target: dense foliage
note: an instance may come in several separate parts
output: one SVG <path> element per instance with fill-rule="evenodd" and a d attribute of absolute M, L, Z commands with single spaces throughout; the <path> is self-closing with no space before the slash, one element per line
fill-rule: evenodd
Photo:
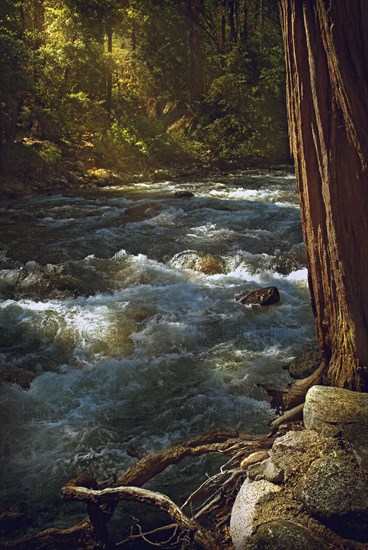
<path fill-rule="evenodd" d="M 58 159 L 60 143 L 81 147 L 96 161 L 122 169 L 134 165 L 141 167 L 184 161 L 205 163 L 235 161 L 280 161 L 288 158 L 284 104 L 284 65 L 277 2 L 269 0 L 2 0 L 1 13 L 1 142 L 47 140 L 51 144 L 42 148 L 45 162 L 52 163 Z"/>

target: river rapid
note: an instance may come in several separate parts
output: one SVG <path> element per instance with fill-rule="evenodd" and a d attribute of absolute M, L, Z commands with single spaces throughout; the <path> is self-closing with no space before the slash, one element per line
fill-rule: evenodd
<path fill-rule="evenodd" d="M 26 501 L 34 528 L 69 525 L 84 517 L 85 506 L 63 503 L 59 495 L 64 482 L 81 472 L 105 480 L 136 462 L 132 454 L 155 451 L 200 433 L 225 426 L 253 433 L 266 433 L 274 412 L 260 383 L 286 384 L 290 379 L 283 367 L 305 342 L 314 338 L 295 179 L 288 171 L 268 172 L 251 171 L 197 182 L 149 182 L 106 188 L 68 196 L 54 195 L 8 202 L 1 210 L 3 224 L 0 280 L 2 337 L 0 365 L 2 372 L 15 367 L 35 374 L 27 389 L 8 382 L 1 386 L 2 511 L 18 500 Z M 214 467 L 213 459 L 206 457 L 171 468 L 149 486 L 181 499 Z M 281 303 L 266 307 L 242 306 L 234 297 L 245 290 L 272 285 L 279 287 Z M 174 196 L 179 189 L 193 192 L 193 198 Z"/>

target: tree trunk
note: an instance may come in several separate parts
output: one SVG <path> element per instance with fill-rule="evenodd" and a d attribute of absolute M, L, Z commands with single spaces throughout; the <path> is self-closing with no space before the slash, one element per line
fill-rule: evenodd
<path fill-rule="evenodd" d="M 202 48 L 201 29 L 198 23 L 204 10 L 204 0 L 186 0 L 187 13 L 188 19 L 188 43 L 189 65 L 189 100 L 191 107 L 200 100 L 205 89 L 204 76 L 204 58 Z"/>
<path fill-rule="evenodd" d="M 109 57 L 109 63 L 107 71 L 106 104 L 106 110 L 109 117 L 111 117 L 112 101 L 112 75 L 111 60 Z M 112 29 L 109 24 L 106 32 L 107 36 L 107 50 L 109 54 L 112 54 L 112 49 L 113 45 L 112 40 Z"/>
<path fill-rule="evenodd" d="M 247 1 L 249 0 L 243 0 L 242 3 L 242 12 L 240 20 L 241 20 L 240 34 L 241 42 L 244 46 L 246 42 L 248 35 L 248 12 Z"/>
<path fill-rule="evenodd" d="M 321 351 L 325 366 L 324 383 L 362 391 L 368 390 L 368 173 L 367 169 L 368 147 L 368 4 L 366 0 L 279 0 L 286 56 L 288 117 L 291 149 L 295 162 L 301 204 L 304 238 L 307 250 L 310 289 Z"/>

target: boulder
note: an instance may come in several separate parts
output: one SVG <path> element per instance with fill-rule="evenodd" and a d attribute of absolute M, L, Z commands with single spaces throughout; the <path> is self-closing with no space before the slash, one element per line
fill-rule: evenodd
<path fill-rule="evenodd" d="M 31 518 L 26 514 L 27 508 L 25 502 L 18 501 L 10 508 L 4 512 L 0 514 L 0 535 L 7 536 L 12 534 L 19 530 L 24 529 L 29 526 L 32 522 Z"/>
<path fill-rule="evenodd" d="M 25 369 L 13 366 L 7 366 L 1 367 L 0 374 L 0 382 L 4 383 L 5 382 L 18 385 L 24 389 L 29 389 L 31 384 L 35 377 L 35 374 Z"/>
<path fill-rule="evenodd" d="M 256 481 L 263 479 L 276 484 L 283 482 L 284 476 L 282 469 L 275 465 L 273 461 L 269 458 L 260 462 L 252 464 L 248 469 L 248 475 L 249 479 Z"/>
<path fill-rule="evenodd" d="M 361 467 L 368 470 L 368 393 L 361 393 L 339 388 L 315 385 L 307 392 L 304 410 L 304 424 L 307 430 L 314 430 L 324 436 L 340 436 L 351 444 L 355 455 Z"/>
<path fill-rule="evenodd" d="M 247 542 L 246 550 L 324 550 L 330 548 L 324 542 L 307 528 L 290 520 L 278 519 L 263 524 L 259 526 L 256 532 Z"/>
<path fill-rule="evenodd" d="M 175 192 L 175 197 L 180 198 L 189 198 L 194 197 L 194 195 L 191 191 L 185 190 L 180 190 Z"/>
<path fill-rule="evenodd" d="M 163 169 L 156 169 L 153 173 L 153 179 L 156 181 L 160 181 L 169 180 L 173 179 L 173 175 L 170 171 Z"/>
<path fill-rule="evenodd" d="M 242 304 L 249 305 L 259 305 L 263 306 L 270 305 L 276 303 L 280 301 L 280 295 L 277 287 L 271 286 L 272 287 L 267 287 L 244 292 L 236 297 L 236 300 Z"/>
<path fill-rule="evenodd" d="M 223 267 L 222 262 L 211 254 L 206 254 L 196 260 L 194 267 L 195 270 L 208 275 L 220 274 L 223 273 Z"/>
<path fill-rule="evenodd" d="M 307 512 L 339 534 L 347 538 L 368 542 L 368 485 L 362 478 L 358 468 L 343 453 L 339 457 L 323 457 L 315 460 L 298 483 L 295 489 L 295 497 L 302 502 Z"/>
<path fill-rule="evenodd" d="M 125 210 L 124 215 L 132 219 L 132 221 L 139 221 L 151 218 L 156 216 L 162 210 L 162 205 L 158 203 L 154 202 L 144 202 L 146 203 L 141 203 L 130 206 Z"/>
<path fill-rule="evenodd" d="M 253 521 L 256 516 L 256 510 L 257 506 L 262 500 L 266 499 L 273 493 L 280 491 L 280 487 L 264 480 L 251 482 L 248 478 L 240 488 L 234 503 L 231 514 L 230 523 L 230 534 L 235 550 L 244 550 L 247 539 L 252 535 L 254 528 Z"/>
<path fill-rule="evenodd" d="M 321 356 L 317 344 L 314 342 L 309 342 L 299 350 L 295 358 L 291 362 L 288 366 L 289 373 L 293 378 L 298 379 L 302 379 L 307 377 L 317 370 L 320 365 L 321 361 Z"/>
<path fill-rule="evenodd" d="M 313 431 L 302 430 L 304 431 L 290 431 L 275 440 L 270 453 L 270 457 L 275 466 L 279 468 L 283 471 L 285 480 L 293 478 L 306 470 L 315 459 L 320 457 L 322 452 L 332 454 L 339 449 L 339 442 L 331 438 L 326 438 Z"/>

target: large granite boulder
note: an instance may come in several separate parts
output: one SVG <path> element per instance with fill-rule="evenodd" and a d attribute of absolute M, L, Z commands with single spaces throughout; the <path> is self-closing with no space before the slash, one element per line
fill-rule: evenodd
<path fill-rule="evenodd" d="M 307 512 L 336 532 L 345 537 L 368 542 L 368 488 L 367 481 L 361 474 L 358 467 L 344 453 L 337 457 L 325 456 L 315 460 L 298 483 L 295 489 L 295 497 L 302 502 Z"/>
<path fill-rule="evenodd" d="M 256 516 L 256 511 L 257 507 L 263 500 L 268 498 L 272 493 L 280 491 L 280 487 L 274 484 L 264 480 L 251 482 L 248 478 L 241 487 L 238 493 L 233 506 L 230 521 L 230 533 L 235 550 L 244 550 L 247 539 L 252 535 L 254 528 L 253 520 Z"/>
<path fill-rule="evenodd" d="M 326 438 L 313 431 L 305 431 L 290 431 L 275 440 L 270 453 L 270 457 L 275 466 L 283 471 L 285 481 L 295 477 L 306 471 L 313 461 L 321 456 L 321 453 L 332 454 L 338 451 L 339 447 L 338 441 L 331 438 Z"/>
<path fill-rule="evenodd" d="M 307 394 L 304 409 L 304 424 L 307 430 L 314 430 L 324 436 L 340 436 L 351 444 L 359 464 L 364 468 L 368 470 L 368 394 L 351 391 L 339 388 L 320 386 L 317 385 L 312 387 Z"/>

